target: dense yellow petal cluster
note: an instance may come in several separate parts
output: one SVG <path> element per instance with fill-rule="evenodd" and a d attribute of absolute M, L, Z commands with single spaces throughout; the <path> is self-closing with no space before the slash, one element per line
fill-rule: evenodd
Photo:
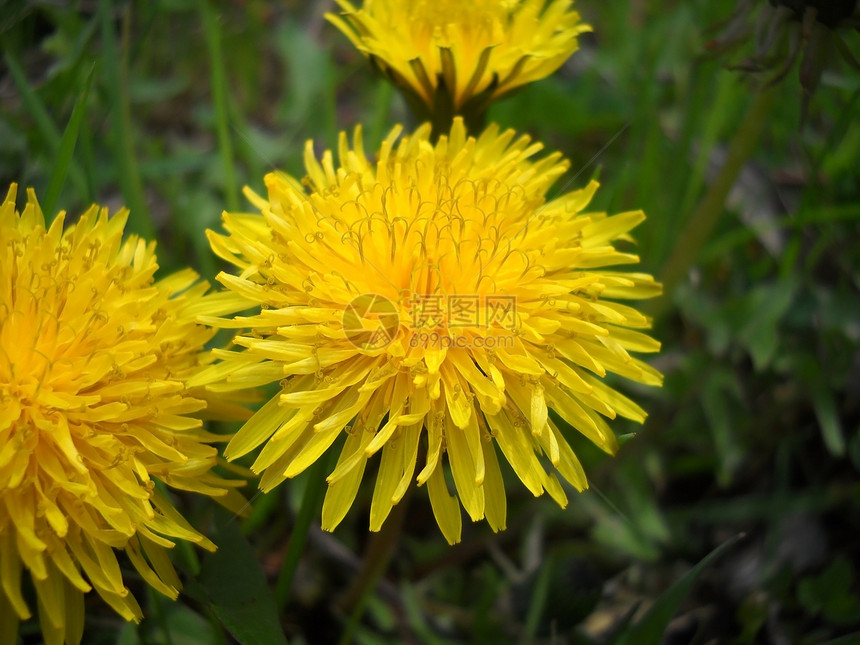
<path fill-rule="evenodd" d="M 20 577 L 26 568 L 34 586 L 44 640 L 48 643 L 79 643 L 84 625 L 83 594 L 93 589 L 126 620 L 139 620 L 142 611 L 124 583 L 115 549 L 122 550 L 147 584 L 174 599 L 181 584 L 165 552 L 178 540 L 187 540 L 210 549 L 214 546 L 181 516 L 156 480 L 174 488 L 219 497 L 231 505 L 241 500 L 234 483 L 212 473 L 218 451 L 210 444 L 221 437 L 202 431 L 199 413 L 206 405 L 202 391 L 189 391 L 186 381 L 205 366 L 208 354 L 201 350 L 215 332 L 196 323 L 198 314 L 219 314 L 230 297 L 202 300 L 207 288 L 190 269 L 156 280 L 155 245 L 133 237 L 122 239 L 127 211 L 108 217 L 107 210 L 93 206 L 65 231 L 63 212 L 48 227 L 32 190 L 22 212 L 17 212 L 15 184 L 0 207 L 0 634 L 14 642 L 18 621 L 31 617 Z M 221 412 L 237 412 L 224 403 Z"/>
<path fill-rule="evenodd" d="M 338 0 L 343 17 L 331 14 L 327 16 L 371 61 L 400 86 L 414 92 L 432 111 L 443 90 L 452 102 L 453 112 L 460 112 L 473 97 L 482 105 L 474 107 L 480 112 L 493 99 L 520 86 L 545 77 L 557 70 L 578 48 L 578 35 L 591 30 L 571 8 L 572 0 L 416 0 L 365 0 L 360 10 L 347 0 Z"/>
<path fill-rule="evenodd" d="M 419 461 L 418 485 L 427 484 L 432 507 L 444 536 L 453 544 L 461 535 L 461 514 L 456 497 L 474 522 L 485 517 L 495 531 L 506 526 L 506 501 L 497 448 L 529 490 L 536 496 L 547 490 L 559 504 L 566 505 L 566 494 L 549 465 L 580 491 L 587 479 L 561 428 L 548 415 L 549 409 L 610 454 L 618 448 L 607 420 L 619 415 L 642 422 L 644 411 L 603 381 L 608 371 L 645 384 L 660 385 L 661 374 L 627 352 L 655 352 L 660 344 L 641 332 L 651 321 L 621 300 L 658 296 L 661 287 L 648 275 L 607 269 L 639 259 L 612 246 L 645 218 L 642 213 L 584 213 L 597 183 L 547 201 L 547 189 L 568 167 L 558 154 L 531 159 L 543 146 L 492 125 L 477 138 L 469 137 L 460 119 L 433 145 L 428 124 L 402 139 L 399 126 L 384 141 L 374 163 L 364 155 L 359 127 L 351 147 L 342 132 L 337 167 L 329 151 L 318 161 L 309 142 L 306 153 L 309 191 L 282 172 L 267 174 L 268 199 L 246 192 L 261 214 L 224 213 L 225 236 L 209 232 L 213 251 L 239 269 L 238 275 L 220 274 L 217 280 L 260 313 L 231 319 L 204 319 L 214 325 L 250 330 L 234 338 L 239 351 L 218 351 L 221 360 L 192 381 L 196 384 L 220 383 L 214 390 L 227 391 L 280 381 L 281 390 L 248 421 L 225 448 L 231 460 L 264 446 L 252 466 L 266 491 L 307 468 L 340 437 L 346 435 L 323 507 L 323 528 L 333 530 L 351 507 L 369 458 L 381 451 L 370 513 L 370 530 L 377 530 L 410 485 Z M 447 457 L 457 497 L 450 496 L 442 464 Z"/>

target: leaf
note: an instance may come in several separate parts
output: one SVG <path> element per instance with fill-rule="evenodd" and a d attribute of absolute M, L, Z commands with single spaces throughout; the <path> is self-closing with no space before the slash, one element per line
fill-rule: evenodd
<path fill-rule="evenodd" d="M 147 645 L 209 645 L 216 641 L 219 630 L 214 621 L 210 621 L 183 604 L 170 602 L 152 595 L 157 606 L 145 637 L 133 636 L 128 645 L 138 644 L 142 641 Z"/>
<path fill-rule="evenodd" d="M 702 388 L 701 402 L 714 439 L 719 465 L 717 476 L 720 487 L 726 487 L 732 482 L 735 472 L 743 459 L 743 451 L 735 431 L 735 424 L 731 415 L 732 407 L 730 399 L 739 400 L 740 385 L 731 369 L 719 369 L 710 373 Z"/>
<path fill-rule="evenodd" d="M 681 603 L 688 594 L 697 578 L 703 570 L 715 561 L 745 536 L 742 533 L 727 540 L 704 558 L 663 594 L 658 599 L 641 620 L 622 632 L 614 642 L 614 645 L 659 645 L 666 629 Z"/>
<path fill-rule="evenodd" d="M 225 514 L 218 514 L 222 519 L 222 524 L 211 538 L 219 547 L 217 551 L 204 559 L 198 582 L 214 614 L 237 641 L 244 645 L 286 645 L 287 641 L 280 624 L 274 598 L 266 582 L 265 576 L 251 547 L 235 521 Z"/>
<path fill-rule="evenodd" d="M 853 568 L 850 561 L 845 556 L 840 556 L 825 569 L 820 575 L 807 577 L 800 581 L 797 591 L 798 599 L 807 611 L 813 614 L 823 613 L 825 618 L 830 622 L 840 624 L 849 624 L 855 621 L 860 609 L 860 602 L 851 592 L 853 576 Z"/>
<path fill-rule="evenodd" d="M 141 640 L 138 632 L 137 625 L 133 623 L 125 623 L 119 631 L 116 641 L 116 645 L 140 645 Z"/>
<path fill-rule="evenodd" d="M 745 323 L 739 330 L 738 341 L 749 350 L 757 371 L 761 371 L 768 366 L 775 355 L 779 345 L 779 323 L 791 305 L 797 289 L 792 280 L 783 280 L 770 285 L 761 285 L 752 291 L 746 301 Z"/>
<path fill-rule="evenodd" d="M 843 456 L 846 451 L 846 444 L 841 423 L 832 391 L 818 381 L 813 387 L 811 395 L 814 409 L 818 419 L 824 442 L 830 454 L 839 457 Z"/>

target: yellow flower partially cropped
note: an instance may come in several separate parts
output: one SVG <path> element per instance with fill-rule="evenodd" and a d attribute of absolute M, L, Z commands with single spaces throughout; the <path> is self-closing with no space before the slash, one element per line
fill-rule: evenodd
<path fill-rule="evenodd" d="M 265 492 L 310 466 L 339 438 L 344 439 L 337 465 L 329 476 L 322 521 L 325 530 L 336 527 L 352 505 L 369 458 L 381 451 L 370 511 L 370 530 L 377 530 L 414 479 L 426 487 L 441 530 L 451 544 L 461 537 L 461 503 L 473 522 L 485 518 L 495 531 L 506 527 L 506 497 L 499 457 L 503 457 L 535 497 L 546 491 L 562 506 L 568 501 L 556 471 L 579 491 L 587 487 L 586 477 L 561 428 L 548 415 L 549 409 L 608 453 L 616 452 L 617 440 L 606 420 L 619 415 L 642 422 L 644 410 L 603 381 L 609 371 L 650 386 L 661 384 L 661 374 L 628 352 L 657 352 L 660 344 L 639 330 L 649 327 L 649 319 L 621 300 L 653 297 L 661 291 L 651 276 L 607 268 L 639 261 L 637 256 L 613 248 L 645 216 L 639 211 L 614 215 L 584 211 L 598 184 L 547 200 L 547 189 L 568 167 L 558 153 L 534 160 L 542 145 L 493 126 L 476 139 L 468 136 L 459 118 L 449 133 L 432 145 L 429 124 L 402 138 L 399 126 L 384 141 L 374 163 L 365 157 L 358 127 L 351 148 L 345 134 L 340 139 L 338 167 L 329 151 L 318 162 L 309 143 L 305 155 L 308 188 L 280 172 L 267 175 L 268 200 L 246 191 L 261 214 L 224 214 L 225 236 L 209 232 L 214 252 L 237 267 L 239 275 L 221 274 L 217 280 L 260 312 L 253 315 L 205 322 L 249 331 L 235 337 L 236 351 L 218 351 L 220 359 L 194 382 L 220 382 L 220 392 L 280 380 L 281 390 L 248 421 L 227 446 L 224 455 L 233 460 L 263 445 L 253 467 Z M 450 493 L 442 465 L 449 462 L 456 496 Z"/>
<path fill-rule="evenodd" d="M 417 0 L 406 2 L 399 0 L 365 0 L 360 10 L 347 0 L 338 0 L 343 17 L 331 14 L 326 15 L 372 63 L 401 87 L 424 103 L 432 115 L 446 108 L 439 102 L 450 101 L 454 113 L 482 113 L 490 101 L 520 86 L 545 77 L 557 70 L 578 48 L 578 35 L 591 29 L 571 7 L 573 0 Z"/>
<path fill-rule="evenodd" d="M 190 269 L 156 280 L 155 245 L 133 237 L 122 239 L 127 210 L 108 218 L 108 211 L 94 206 L 64 231 L 64 212 L 47 227 L 34 193 L 29 190 L 25 208 L 17 212 L 14 183 L 0 209 L 0 642 L 14 642 L 19 622 L 32 616 L 20 580 L 25 570 L 31 578 L 45 643 L 80 643 L 84 625 L 84 594 L 93 589 L 125 620 L 140 620 L 141 609 L 124 582 L 116 552 L 120 549 L 148 585 L 174 599 L 181 584 L 165 552 L 183 539 L 212 550 L 215 546 L 183 519 L 157 481 L 176 489 L 212 495 L 231 507 L 241 502 L 236 483 L 213 474 L 217 451 L 210 443 L 222 438 L 202 430 L 199 414 L 207 402 L 185 384 L 206 365 L 208 353 L 202 350 L 215 331 L 196 323 L 197 315 L 222 313 L 223 296 L 203 301 L 207 288 Z M 214 414 L 236 414 L 230 404 L 217 404 Z"/>

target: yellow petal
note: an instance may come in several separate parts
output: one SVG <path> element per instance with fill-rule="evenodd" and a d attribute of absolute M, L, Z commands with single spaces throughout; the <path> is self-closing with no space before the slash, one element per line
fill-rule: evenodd
<path fill-rule="evenodd" d="M 366 458 L 364 450 L 360 449 L 361 435 L 350 435 L 345 443 L 338 462 L 338 466 L 352 455 L 357 455 L 357 462 L 355 466 L 347 471 L 344 476 L 329 485 L 323 505 L 322 514 L 322 528 L 327 531 L 333 531 L 343 519 L 354 501 L 365 468 Z"/>
<path fill-rule="evenodd" d="M 495 533 L 506 529 L 506 500 L 504 483 L 494 448 L 490 440 L 483 440 L 481 445 L 486 466 L 486 473 L 483 486 L 485 498 L 485 513 L 488 523 Z"/>
<path fill-rule="evenodd" d="M 447 542 L 452 545 L 460 541 L 462 526 L 462 521 L 459 504 L 456 498 L 449 494 L 442 469 L 442 467 L 434 469 L 427 480 L 428 491 L 431 504 L 437 522 Z"/>
<path fill-rule="evenodd" d="M 472 455 L 470 443 L 465 436 L 466 431 L 456 427 L 449 421 L 444 428 L 448 454 L 454 481 L 460 499 L 465 509 L 473 521 L 478 521 L 484 517 L 484 492 L 482 486 L 477 482 L 476 461 L 480 460 L 481 470 L 481 484 L 484 477 L 484 466 L 483 453 L 480 449 L 480 443 L 476 446 L 479 451 L 477 455 Z M 477 423 L 474 423 L 474 434 L 478 435 Z M 480 437 L 476 436 L 479 443 Z"/>

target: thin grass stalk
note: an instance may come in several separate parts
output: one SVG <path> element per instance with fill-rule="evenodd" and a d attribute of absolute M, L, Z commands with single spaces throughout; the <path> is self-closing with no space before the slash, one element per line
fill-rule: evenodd
<path fill-rule="evenodd" d="M 118 44 L 113 24 L 113 4 L 111 0 L 100 0 L 98 10 L 100 15 L 106 87 L 111 108 L 113 123 L 113 152 L 118 171 L 118 178 L 125 202 L 129 210 L 128 230 L 150 239 L 155 238 L 155 229 L 146 202 L 133 141 L 131 114 L 125 80 L 127 75 L 125 53 Z M 128 24 L 128 15 L 125 16 L 126 28 Z"/>
<path fill-rule="evenodd" d="M 215 111 L 218 146 L 224 175 L 224 189 L 227 209 L 234 212 L 239 209 L 238 188 L 232 142 L 230 135 L 229 114 L 226 88 L 227 84 L 221 41 L 222 40 L 220 24 L 208 0 L 200 0 L 199 5 L 204 25 L 207 47 L 211 63 L 211 79 L 213 100 Z"/>
<path fill-rule="evenodd" d="M 671 304 L 671 297 L 675 289 L 688 273 L 697 260 L 702 247 L 709 239 L 724 210 L 725 201 L 740 172 L 753 153 L 760 137 L 767 125 L 777 93 L 775 87 L 766 87 L 757 92 L 743 120 L 731 141 L 726 161 L 675 243 L 674 249 L 659 276 L 662 282 L 666 296 L 657 300 L 650 313 L 656 318 L 660 318 Z"/>

